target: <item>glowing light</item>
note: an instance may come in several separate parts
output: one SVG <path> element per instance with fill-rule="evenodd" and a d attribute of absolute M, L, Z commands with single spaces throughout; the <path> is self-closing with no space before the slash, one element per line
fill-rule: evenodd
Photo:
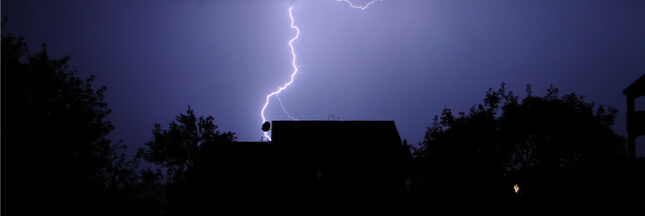
<path fill-rule="evenodd" d="M 290 115 L 287 111 L 283 104 L 282 100 L 280 99 L 279 94 L 277 94 L 275 95 L 279 102 L 281 107 L 282 107 L 283 111 L 287 116 L 289 118 L 293 120 L 296 120 L 297 122 L 297 119 L 291 116 Z"/>
<path fill-rule="evenodd" d="M 266 96 L 266 100 L 264 105 L 261 110 L 262 123 L 268 122 L 267 121 L 264 113 L 270 101 L 270 98 L 275 95 L 279 102 L 283 110 L 287 117 L 293 120 L 298 120 L 290 116 L 278 95 L 290 85 L 294 82 L 294 76 L 297 74 L 298 70 L 296 63 L 296 56 L 295 51 L 293 46 L 293 42 L 299 37 L 300 31 L 297 26 L 294 25 L 294 18 L 292 14 L 293 5 L 289 9 L 289 16 L 291 20 L 291 28 L 296 30 L 296 35 L 289 41 L 289 45 L 291 50 L 293 71 L 290 78 L 289 82 L 285 83 L 283 86 L 279 86 L 276 91 L 272 92 Z M 349 4 L 351 8 L 355 8 L 363 10 L 367 9 L 370 5 L 374 3 L 383 0 L 372 0 L 363 6 L 359 6 L 355 5 L 349 0 L 335 0 L 345 2 Z M 269 135 L 268 136 L 268 131 L 264 131 L 264 136 L 268 141 L 272 141 Z"/>
<path fill-rule="evenodd" d="M 348 0 L 337 0 L 335 1 L 340 1 L 345 2 L 349 4 L 351 8 L 355 8 L 363 10 L 367 9 L 370 5 L 376 2 L 381 1 L 383 0 L 373 0 L 363 6 L 357 6 L 353 4 L 353 3 Z"/>
<path fill-rule="evenodd" d="M 514 188 L 515 193 L 518 193 L 520 188 L 519 187 L 516 183 L 513 188 Z"/>
<path fill-rule="evenodd" d="M 298 39 L 300 31 L 294 24 L 294 19 L 292 13 L 293 5 L 289 9 L 289 16 L 291 20 L 291 28 L 296 29 L 296 34 L 288 43 L 291 49 L 292 59 L 292 63 L 293 71 L 290 78 L 290 81 L 282 86 L 278 87 L 276 91 L 272 92 L 266 96 L 266 100 L 264 105 L 261 111 L 262 123 L 266 122 L 266 119 L 264 115 L 264 112 L 267 107 L 269 103 L 270 97 L 279 94 L 283 90 L 293 83 L 294 77 L 297 73 L 298 69 L 296 65 L 296 57 L 294 48 L 292 42 Z M 271 139 L 267 132 L 264 132 L 264 137 L 270 141 Z M 279 99 L 282 107 L 287 116 L 291 118 L 289 114 L 287 113 L 285 108 L 282 104 L 281 100 Z"/>

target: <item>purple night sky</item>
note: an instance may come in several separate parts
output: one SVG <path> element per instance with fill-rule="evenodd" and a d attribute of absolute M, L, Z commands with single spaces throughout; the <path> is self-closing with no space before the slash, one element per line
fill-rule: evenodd
<path fill-rule="evenodd" d="M 2 0 L 2 13 L 10 19 L 2 32 L 24 37 L 32 53 L 38 52 L 40 43 L 48 43 L 50 58 L 71 57 L 68 65 L 83 79 L 95 74 L 94 87 L 107 86 L 106 101 L 113 112 L 109 117 L 116 129 L 108 136 L 115 141 L 122 140 L 133 151 L 152 139 L 153 124 L 161 123 L 164 128 L 190 105 L 197 115 L 212 115 L 219 130 L 236 132 L 240 141 L 259 141 L 262 136 L 260 111 L 268 94 L 288 81 L 292 71 L 289 41 L 297 32 L 290 27 L 289 7 L 293 5 L 293 15 L 300 34 L 294 45 L 299 71 L 293 83 L 279 95 L 290 116 L 302 120 L 327 120 L 330 115 L 346 120 L 394 120 L 402 138 L 415 145 L 421 141 L 434 116 L 446 106 L 459 113 L 481 102 L 486 91 L 505 82 L 508 88 L 523 98 L 526 85 L 531 83 L 535 95 L 543 96 L 551 83 L 560 89 L 561 94 L 574 92 L 584 96 L 586 101 L 620 109 L 614 129 L 618 134 L 626 136 L 626 98 L 621 91 L 645 72 L 645 0 L 609 1 L 582 0 L 498 1 L 464 0 L 385 0 L 374 3 L 365 10 L 351 8 L 348 3 L 331 0 L 238 0 L 152 1 L 64 0 L 58 1 Z M 272 97 L 265 114 L 268 120 L 288 120 L 276 98 Z M 645 155 L 645 137 L 637 139 L 637 156 Z M 645 109 L 645 98 L 637 102 L 637 110 Z"/>

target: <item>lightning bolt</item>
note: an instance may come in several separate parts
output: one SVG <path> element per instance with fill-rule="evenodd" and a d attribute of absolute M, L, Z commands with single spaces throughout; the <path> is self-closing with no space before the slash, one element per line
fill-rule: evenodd
<path fill-rule="evenodd" d="M 280 100 L 279 94 L 277 94 L 275 95 L 279 102 L 281 107 L 282 107 L 283 111 L 287 116 L 289 118 L 293 120 L 298 120 L 296 119 L 289 114 L 283 104 L 281 98 Z"/>
<path fill-rule="evenodd" d="M 291 28 L 296 30 L 296 35 L 289 41 L 289 45 L 291 50 L 293 71 L 290 78 L 289 82 L 285 83 L 283 86 L 279 86 L 276 91 L 272 92 L 266 96 L 266 100 L 264 105 L 261 110 L 262 123 L 267 121 L 264 113 L 269 103 L 271 97 L 275 95 L 279 102 L 281 107 L 282 107 L 283 111 L 289 118 L 293 120 L 298 120 L 290 116 L 283 104 L 281 98 L 280 100 L 279 94 L 294 82 L 294 76 L 298 73 L 298 68 L 296 64 L 296 56 L 293 44 L 294 41 L 298 39 L 300 32 L 297 26 L 294 25 L 294 18 L 292 14 L 293 5 L 289 9 L 289 16 L 291 20 Z M 367 9 L 370 5 L 374 3 L 383 0 L 372 0 L 363 6 L 354 5 L 351 1 L 347 0 L 335 0 L 341 2 L 345 2 L 349 4 L 351 8 L 354 8 L 363 10 Z M 267 140 L 271 141 L 271 139 L 267 132 L 264 132 L 264 136 Z"/>
<path fill-rule="evenodd" d="M 366 4 L 367 5 L 361 6 L 357 6 L 353 4 L 353 3 L 348 0 L 335 0 L 341 2 L 345 2 L 349 4 L 351 8 L 354 8 L 364 10 L 366 9 L 372 4 L 379 1 L 383 1 L 381 0 L 373 0 Z"/>
<path fill-rule="evenodd" d="M 267 107 L 269 103 L 270 97 L 276 95 L 276 96 L 294 82 L 294 76 L 298 73 L 298 69 L 296 65 L 296 57 L 294 48 L 292 43 L 299 37 L 300 31 L 297 26 L 294 25 L 294 19 L 292 13 L 293 5 L 289 9 L 289 16 L 291 20 L 291 28 L 296 30 L 296 34 L 288 43 L 291 49 L 292 59 L 292 63 L 293 71 L 290 78 L 290 81 L 282 86 L 278 87 L 276 91 L 272 92 L 266 96 L 266 100 L 264 105 L 261 111 L 262 123 L 266 122 L 266 119 L 264 115 L 264 112 Z M 284 112 L 288 115 L 287 116 L 295 120 L 286 112 L 286 108 L 282 105 L 282 101 L 278 97 L 278 101 L 279 100 Z M 264 137 L 270 141 L 271 139 L 267 132 L 264 132 Z"/>

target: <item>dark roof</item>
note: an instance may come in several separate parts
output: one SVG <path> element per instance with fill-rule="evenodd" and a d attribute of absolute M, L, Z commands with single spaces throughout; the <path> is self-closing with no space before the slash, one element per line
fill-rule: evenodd
<path fill-rule="evenodd" d="M 645 95 L 645 74 L 644 74 L 634 82 L 626 88 L 623 90 L 623 94 L 626 95 L 632 95 L 636 97 Z"/>

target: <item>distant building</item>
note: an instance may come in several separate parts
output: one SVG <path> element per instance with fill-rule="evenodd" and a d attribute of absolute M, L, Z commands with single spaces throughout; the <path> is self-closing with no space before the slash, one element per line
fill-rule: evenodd
<path fill-rule="evenodd" d="M 636 157 L 636 144 L 635 146 L 636 138 L 645 134 L 645 110 L 635 111 L 635 99 L 640 97 L 645 96 L 645 75 L 643 75 L 629 86 L 623 90 L 623 94 L 627 96 L 627 125 L 628 155 L 631 157 Z"/>

